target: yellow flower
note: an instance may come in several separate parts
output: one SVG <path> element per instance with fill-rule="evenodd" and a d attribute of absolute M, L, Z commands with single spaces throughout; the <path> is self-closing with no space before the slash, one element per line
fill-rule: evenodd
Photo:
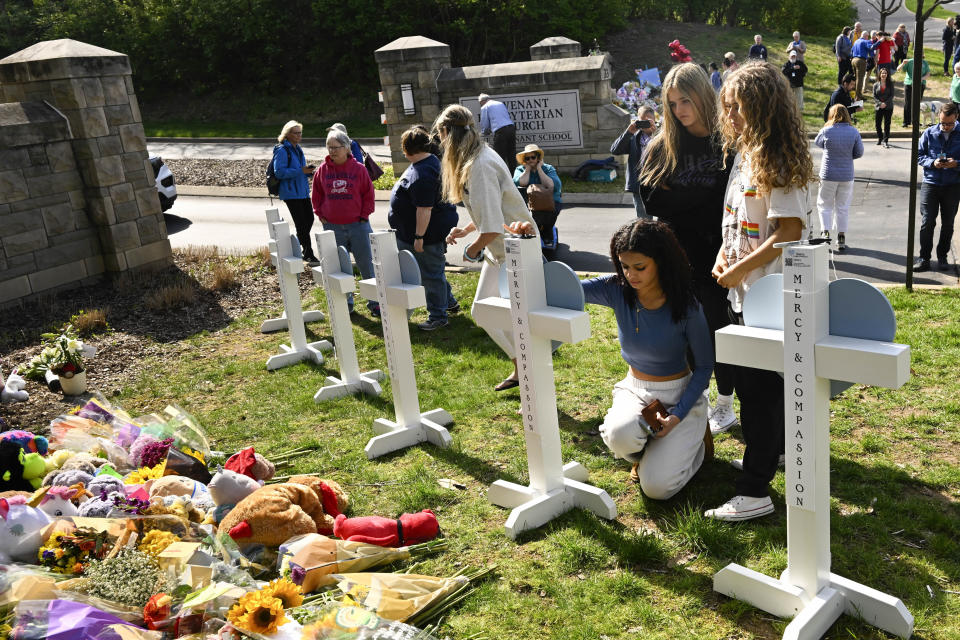
<path fill-rule="evenodd" d="M 163 477 L 165 468 L 165 461 L 151 468 L 149 467 L 142 467 L 127 475 L 124 479 L 124 484 L 142 484 L 151 479 L 157 479 Z"/>
<path fill-rule="evenodd" d="M 157 556 L 173 543 L 182 540 L 179 536 L 171 532 L 155 529 L 149 531 L 143 538 L 138 546 L 139 550 L 144 552 L 153 556 Z"/>
<path fill-rule="evenodd" d="M 57 559 L 58 559 L 62 558 L 64 554 L 64 550 L 59 548 L 54 550 L 54 554 L 56 558 Z"/>
<path fill-rule="evenodd" d="M 263 588 L 261 592 L 266 595 L 280 599 L 283 604 L 283 609 L 288 609 L 300 606 L 304 600 L 300 586 L 287 579 L 276 579 Z"/>
<path fill-rule="evenodd" d="M 287 622 L 282 603 L 279 599 L 256 591 L 254 596 L 246 605 L 246 612 L 236 618 L 234 625 L 241 629 L 249 631 L 268 635 L 276 632 L 279 626 Z"/>

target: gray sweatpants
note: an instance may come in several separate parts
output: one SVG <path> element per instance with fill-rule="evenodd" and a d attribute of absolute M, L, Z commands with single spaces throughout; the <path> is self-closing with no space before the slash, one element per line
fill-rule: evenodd
<path fill-rule="evenodd" d="M 613 403 L 599 429 L 602 439 L 615 456 L 639 463 L 638 470 L 642 492 L 652 499 L 666 500 L 680 491 L 699 469 L 704 459 L 704 438 L 707 422 L 707 399 L 704 393 L 681 422 L 663 438 L 650 437 L 642 425 L 641 410 L 655 399 L 659 399 L 669 410 L 678 402 L 692 375 L 672 381 L 658 382 L 639 380 L 628 373 L 627 377 L 616 384 L 613 390 Z"/>

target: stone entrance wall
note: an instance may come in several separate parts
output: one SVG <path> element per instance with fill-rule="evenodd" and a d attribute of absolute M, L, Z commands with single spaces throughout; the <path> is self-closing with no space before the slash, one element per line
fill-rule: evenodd
<path fill-rule="evenodd" d="M 450 65 L 450 46 L 421 36 L 399 38 L 376 51 L 384 102 L 385 114 L 395 172 L 399 174 L 408 164 L 400 149 L 400 137 L 403 131 L 416 123 L 430 126 L 445 105 L 462 102 L 472 109 L 478 95 L 482 92 L 497 100 L 498 96 L 544 92 L 575 92 L 579 99 L 582 136 L 578 147 L 545 148 L 545 159 L 562 173 L 570 173 L 586 159 L 608 159 L 610 145 L 627 126 L 630 114 L 611 103 L 615 93 L 610 84 L 612 70 L 609 56 L 580 56 L 580 43 L 563 37 L 548 38 L 530 47 L 531 61 L 455 68 Z M 409 85 L 413 104 L 404 107 L 402 85 Z M 518 127 L 518 151 L 522 149 L 521 132 Z"/>
<path fill-rule="evenodd" d="M 44 41 L 0 60 L 0 304 L 90 280 L 101 275 L 170 264 L 171 251 L 148 157 L 128 56 L 72 40 Z"/>

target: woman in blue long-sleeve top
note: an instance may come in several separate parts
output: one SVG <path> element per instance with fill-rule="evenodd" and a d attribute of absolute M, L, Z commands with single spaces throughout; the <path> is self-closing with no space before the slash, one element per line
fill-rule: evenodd
<path fill-rule="evenodd" d="M 653 499 L 668 499 L 680 491 L 712 454 L 712 438 L 708 427 L 706 389 L 713 371 L 714 353 L 706 320 L 694 293 L 690 266 L 672 231 L 665 223 L 641 218 L 620 228 L 611 239 L 611 257 L 617 273 L 582 281 L 587 302 L 611 307 L 615 313 L 622 356 L 629 367 L 626 377 L 614 386 L 612 403 L 599 430 L 605 443 L 615 455 L 633 462 L 631 477 L 638 482 L 644 494 Z M 655 424 L 648 424 L 641 415 L 641 409 L 658 399 L 668 411 L 667 415 L 658 412 Z"/>
<path fill-rule="evenodd" d="M 823 237 L 829 238 L 835 213 L 837 229 L 838 250 L 842 251 L 847 248 L 845 235 L 847 230 L 849 208 L 852 200 L 854 180 L 854 161 L 865 153 L 859 131 L 852 125 L 850 115 L 846 107 L 837 103 L 830 108 L 826 125 L 819 132 L 814 143 L 824 150 L 819 176 L 821 181 L 817 202 Z"/>
<path fill-rule="evenodd" d="M 314 217 L 310 196 L 310 179 L 316 167 L 307 165 L 300 143 L 303 132 L 302 123 L 291 120 L 285 124 L 278 138 L 278 142 L 273 151 L 273 172 L 280 181 L 279 190 L 279 198 L 284 201 L 293 219 L 297 237 L 302 249 L 303 260 L 309 263 L 317 261 L 312 248 L 310 233 L 313 223 Z"/>

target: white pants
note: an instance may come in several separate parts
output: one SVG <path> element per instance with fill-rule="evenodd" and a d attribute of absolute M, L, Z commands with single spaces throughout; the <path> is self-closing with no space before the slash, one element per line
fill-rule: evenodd
<path fill-rule="evenodd" d="M 803 91 L 803 87 L 791 87 L 798 107 L 801 113 L 803 112 L 804 104 Z"/>
<path fill-rule="evenodd" d="M 478 300 L 490 297 L 500 297 L 499 282 L 500 271 L 504 267 L 496 265 L 488 260 L 484 260 L 481 271 L 474 299 L 474 304 Z M 479 325 L 506 354 L 512 360 L 515 356 L 515 349 L 513 343 L 513 335 L 512 331 L 502 329 L 494 327 Z M 474 309 L 471 307 L 471 314 L 475 315 Z"/>
<path fill-rule="evenodd" d="M 661 500 L 668 499 L 680 491 L 699 469 L 704 459 L 704 439 L 707 422 L 707 397 L 703 393 L 683 420 L 663 438 L 650 437 L 642 426 L 641 409 L 657 398 L 670 410 L 678 402 L 690 379 L 690 374 L 681 379 L 664 382 L 655 382 L 639 380 L 628 374 L 626 378 L 616 384 L 613 390 L 613 403 L 599 429 L 602 439 L 615 456 L 639 463 L 638 470 L 642 492 L 650 498 Z"/>
<path fill-rule="evenodd" d="M 834 212 L 835 212 L 837 231 L 844 234 L 847 230 L 849 209 L 852 199 L 854 181 L 839 182 L 835 181 L 821 180 L 818 198 L 817 202 L 822 230 L 832 231 Z"/>

